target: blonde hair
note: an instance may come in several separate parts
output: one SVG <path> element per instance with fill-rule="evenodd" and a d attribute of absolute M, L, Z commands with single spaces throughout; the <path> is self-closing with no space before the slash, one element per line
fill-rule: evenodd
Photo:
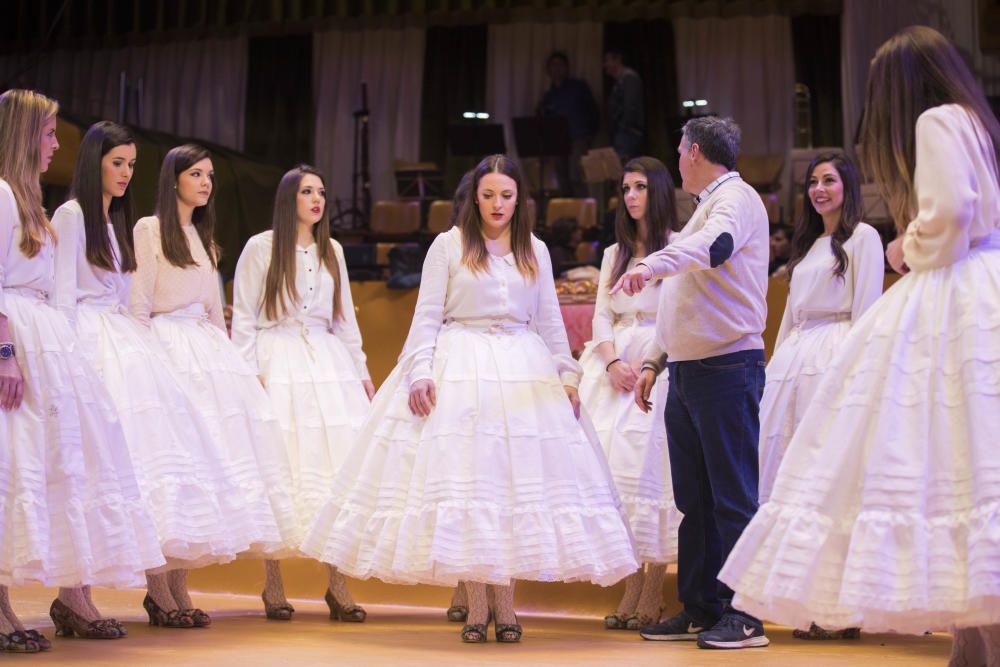
<path fill-rule="evenodd" d="M 861 161 L 866 176 L 874 179 L 886 200 L 898 230 L 902 232 L 915 214 L 916 200 L 913 184 L 916 153 L 915 122 L 924 111 L 944 104 L 958 104 L 979 121 L 992 141 L 992 147 L 1000 163 L 1000 125 L 990 109 L 984 95 L 957 49 L 939 32 L 924 26 L 911 26 L 897 33 L 880 47 L 871 63 L 861 135 Z"/>
<path fill-rule="evenodd" d="M 58 113 L 58 103 L 42 94 L 30 90 L 12 89 L 0 95 L 0 177 L 7 182 L 13 192 L 23 230 L 19 248 L 29 258 L 36 256 L 46 241 L 55 240 L 55 235 L 43 207 L 40 181 L 41 161 L 39 142 L 44 124 Z"/>

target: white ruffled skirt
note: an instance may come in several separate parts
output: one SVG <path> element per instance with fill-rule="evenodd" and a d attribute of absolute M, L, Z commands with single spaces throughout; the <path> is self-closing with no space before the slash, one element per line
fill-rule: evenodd
<path fill-rule="evenodd" d="M 168 361 L 154 337 L 118 306 L 80 303 L 76 312 L 76 325 L 80 348 L 102 379 L 116 405 L 124 429 L 140 490 L 156 525 L 160 545 L 171 566 L 195 567 L 230 561 L 253 544 L 265 541 L 268 535 L 258 535 L 251 513 L 247 512 L 238 480 L 232 478 L 225 453 L 191 400 L 168 368 Z"/>
<path fill-rule="evenodd" d="M 760 406 L 759 484 L 760 504 L 768 501 L 780 466 L 792 437 L 835 354 L 851 329 L 850 319 L 838 321 L 822 321 L 808 322 L 799 330 L 794 330 L 775 351 L 766 368 L 766 382 Z"/>
<path fill-rule="evenodd" d="M 302 535 L 309 529 L 322 502 L 328 497 L 335 476 L 354 445 L 370 405 L 352 357 L 340 339 L 323 327 L 306 327 L 291 323 L 259 331 L 256 344 L 258 365 L 265 380 L 270 403 L 280 422 L 296 491 L 298 516 Z"/>
<path fill-rule="evenodd" d="M 967 258 L 949 266 L 905 275 L 854 324 L 819 386 L 788 449 L 769 502 L 763 505 L 737 544 L 719 577 L 737 591 L 733 606 L 787 625 L 806 628 L 812 620 L 827 628 L 858 626 L 871 630 L 915 633 L 955 626 L 1000 624 L 1000 319 L 1000 248 L 975 248 Z"/>
<path fill-rule="evenodd" d="M 301 521 L 297 515 L 294 484 L 279 424 L 271 408 L 269 400 L 254 371 L 245 361 L 223 331 L 210 322 L 200 304 L 193 304 L 180 311 L 153 316 L 152 330 L 168 357 L 171 369 L 200 411 L 214 440 L 221 445 L 226 477 L 234 481 L 241 491 L 242 511 L 252 527 L 251 544 L 248 554 L 278 558 L 295 553 L 302 536 Z"/>
<path fill-rule="evenodd" d="M 674 503 L 664 417 L 669 375 L 665 372 L 658 378 L 651 396 L 652 410 L 644 414 L 635 403 L 634 393 L 621 393 L 610 384 L 604 364 L 594 350 L 593 342 L 587 344 L 580 360 L 584 372 L 579 391 L 582 403 L 591 419 L 607 458 L 609 467 L 631 527 L 639 559 L 643 562 L 668 563 L 677 561 L 677 532 L 682 516 Z M 646 348 L 655 335 L 655 321 L 650 319 L 627 324 L 616 324 L 614 331 L 614 344 L 617 356 L 639 373 Z"/>
<path fill-rule="evenodd" d="M 124 437 L 114 406 L 95 371 L 78 355 L 76 337 L 65 317 L 46 304 L 41 293 L 6 288 L 5 309 L 24 382 L 23 402 L 17 410 L 0 412 L 0 581 L 7 586 L 33 580 L 52 586 L 74 587 L 84 585 L 132 587 L 145 585 L 144 571 L 164 564 L 154 523 L 140 494 Z"/>
<path fill-rule="evenodd" d="M 331 493 L 302 547 L 304 552 L 359 578 L 375 577 L 393 583 L 454 585 L 460 580 L 506 585 L 513 579 L 552 581 L 584 580 L 610 586 L 638 568 L 629 531 L 595 435 L 575 419 L 550 354 L 538 334 L 524 328 L 492 333 L 453 323 L 440 330 L 433 364 L 438 403 L 428 418 L 413 417 L 408 408 L 409 389 L 400 366 L 394 370 L 378 392 L 354 450 L 337 477 Z"/>

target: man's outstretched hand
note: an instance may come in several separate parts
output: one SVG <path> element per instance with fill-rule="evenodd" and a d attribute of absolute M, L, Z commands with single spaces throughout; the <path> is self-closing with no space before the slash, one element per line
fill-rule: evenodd
<path fill-rule="evenodd" d="M 639 263 L 636 267 L 626 272 L 622 276 L 608 293 L 612 295 L 622 290 L 626 295 L 631 296 L 641 291 L 644 287 L 652 278 L 652 270 L 647 266 Z"/>

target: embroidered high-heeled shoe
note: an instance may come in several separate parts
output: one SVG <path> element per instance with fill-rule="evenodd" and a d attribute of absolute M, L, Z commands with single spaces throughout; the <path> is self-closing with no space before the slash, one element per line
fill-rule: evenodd
<path fill-rule="evenodd" d="M 293 606 L 287 602 L 275 604 L 268 602 L 263 592 L 261 596 L 264 605 L 266 618 L 272 620 L 290 621 L 295 610 Z"/>
<path fill-rule="evenodd" d="M 355 605 L 349 607 L 345 607 L 338 603 L 332 593 L 328 588 L 324 597 L 325 602 L 329 608 L 329 618 L 333 620 L 338 620 L 344 622 L 350 622 L 361 623 L 366 620 L 367 613 L 362 607 Z"/>
<path fill-rule="evenodd" d="M 485 643 L 487 640 L 487 624 L 466 624 L 461 631 L 461 638 L 464 643 Z"/>
<path fill-rule="evenodd" d="M 523 632 L 523 628 L 517 621 L 517 616 L 515 613 L 515 623 L 511 624 L 505 624 L 495 623 L 495 635 L 497 643 L 518 643 L 521 639 Z"/>
<path fill-rule="evenodd" d="M 149 617 L 149 624 L 155 626 L 173 628 L 190 628 L 194 627 L 194 619 L 180 610 L 165 611 L 156 604 L 147 593 L 143 601 L 143 605 Z"/>
<path fill-rule="evenodd" d="M 26 631 L 15 631 L 9 634 L 0 633 L 0 650 L 5 652 L 28 653 L 36 653 L 42 650 L 38 642 L 29 638 Z"/>
<path fill-rule="evenodd" d="M 182 614 L 192 619 L 194 627 L 209 627 L 212 623 L 212 619 L 208 614 L 199 608 L 194 608 L 192 609 L 186 609 L 182 611 Z"/>
<path fill-rule="evenodd" d="M 45 651 L 51 649 L 52 645 L 50 640 L 43 635 L 36 629 L 28 629 L 23 631 L 28 640 L 34 641 L 38 644 L 41 651 Z"/>
<path fill-rule="evenodd" d="M 108 625 L 101 619 L 94 621 L 88 621 L 57 598 L 51 604 L 49 614 L 54 624 L 56 636 L 71 637 L 75 635 L 87 639 L 118 639 L 122 637 L 115 628 Z"/>
<path fill-rule="evenodd" d="M 615 630 L 619 630 L 626 629 L 626 625 L 628 618 L 627 616 L 621 615 L 617 612 L 610 613 L 604 617 L 604 622 L 606 629 Z"/>

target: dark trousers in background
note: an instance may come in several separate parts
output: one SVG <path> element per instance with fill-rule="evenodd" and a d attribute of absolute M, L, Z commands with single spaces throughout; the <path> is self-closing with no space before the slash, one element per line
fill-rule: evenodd
<path fill-rule="evenodd" d="M 723 614 L 723 605 L 732 601 L 732 591 L 716 579 L 722 565 L 758 507 L 758 466 L 759 402 L 763 392 L 765 363 L 763 350 L 749 350 L 693 361 L 668 362 L 669 386 L 665 415 L 674 497 L 678 508 L 684 515 L 679 528 L 678 579 L 679 597 L 689 615 L 708 628 Z"/>

